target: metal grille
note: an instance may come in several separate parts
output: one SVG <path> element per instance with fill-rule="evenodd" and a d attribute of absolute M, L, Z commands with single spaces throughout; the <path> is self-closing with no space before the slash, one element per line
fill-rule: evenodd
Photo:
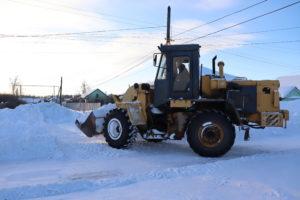
<path fill-rule="evenodd" d="M 262 115 L 262 126 L 273 127 L 282 127 L 283 125 L 283 117 L 282 113 L 274 112 L 263 112 Z"/>

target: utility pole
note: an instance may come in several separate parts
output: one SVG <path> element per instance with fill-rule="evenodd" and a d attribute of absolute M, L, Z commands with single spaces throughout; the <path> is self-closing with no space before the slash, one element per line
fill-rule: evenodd
<path fill-rule="evenodd" d="M 171 8 L 172 7 L 168 6 L 167 17 L 167 27 L 166 40 L 166 44 L 169 45 L 171 44 L 171 35 L 170 33 L 171 29 L 170 31 L 171 17 Z"/>
<path fill-rule="evenodd" d="M 63 78 L 61 77 L 60 85 L 59 94 L 59 100 L 61 106 L 62 104 L 62 88 L 63 82 Z"/>

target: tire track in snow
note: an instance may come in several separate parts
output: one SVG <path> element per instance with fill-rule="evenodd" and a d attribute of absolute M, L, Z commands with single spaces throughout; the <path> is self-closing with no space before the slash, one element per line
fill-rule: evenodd
<path fill-rule="evenodd" d="M 156 170 L 141 174 L 132 174 L 128 176 L 121 176 L 117 173 L 113 172 L 111 176 L 107 175 L 103 177 L 99 176 L 91 176 L 87 175 L 86 177 L 80 176 L 74 180 L 67 180 L 51 184 L 42 185 L 42 184 L 31 186 L 25 186 L 13 188 L 0 189 L 0 199 L 4 199 L 8 200 L 13 199 L 24 199 L 54 196 L 83 191 L 93 191 L 111 188 L 116 188 L 130 185 L 142 182 L 154 180 L 166 180 L 183 177 L 204 176 L 215 176 L 215 171 L 222 169 L 225 167 L 229 168 L 244 162 L 250 162 L 258 158 L 263 159 L 275 156 L 298 152 L 300 153 L 300 149 L 292 150 L 254 155 L 237 158 L 221 160 L 217 159 L 213 162 L 204 164 L 198 164 L 181 167 L 174 167 L 161 170 Z M 219 178 L 217 184 L 228 184 L 228 177 L 224 176 Z M 92 180 L 96 178 L 100 178 L 100 180 Z"/>

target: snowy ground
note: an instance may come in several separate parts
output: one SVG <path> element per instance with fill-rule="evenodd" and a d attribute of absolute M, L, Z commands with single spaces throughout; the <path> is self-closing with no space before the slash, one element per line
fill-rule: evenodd
<path fill-rule="evenodd" d="M 110 148 L 104 141 L 103 137 L 87 138 L 78 130 L 74 124 L 75 118 L 82 117 L 82 113 L 72 111 L 54 104 L 46 104 L 26 105 L 18 107 L 14 110 L 5 109 L 0 111 L 0 199 L 122 199 L 263 199 L 300 199 L 300 175 L 299 171 L 300 159 L 300 101 L 285 102 L 282 107 L 291 110 L 291 121 L 287 129 L 269 129 L 252 131 L 250 142 L 244 142 L 239 132 L 234 146 L 230 152 L 221 158 L 204 158 L 194 154 L 185 141 L 169 141 L 158 144 L 150 143 L 140 140 L 131 148 L 126 150 L 118 150 Z"/>

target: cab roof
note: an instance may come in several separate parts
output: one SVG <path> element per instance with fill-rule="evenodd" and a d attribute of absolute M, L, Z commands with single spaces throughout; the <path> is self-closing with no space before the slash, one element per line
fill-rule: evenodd
<path fill-rule="evenodd" d="M 193 51 L 197 50 L 198 51 L 200 47 L 200 45 L 198 44 L 188 44 L 172 45 L 164 45 L 160 44 L 162 45 L 157 48 L 161 49 L 159 50 L 163 52 L 170 51 Z"/>

